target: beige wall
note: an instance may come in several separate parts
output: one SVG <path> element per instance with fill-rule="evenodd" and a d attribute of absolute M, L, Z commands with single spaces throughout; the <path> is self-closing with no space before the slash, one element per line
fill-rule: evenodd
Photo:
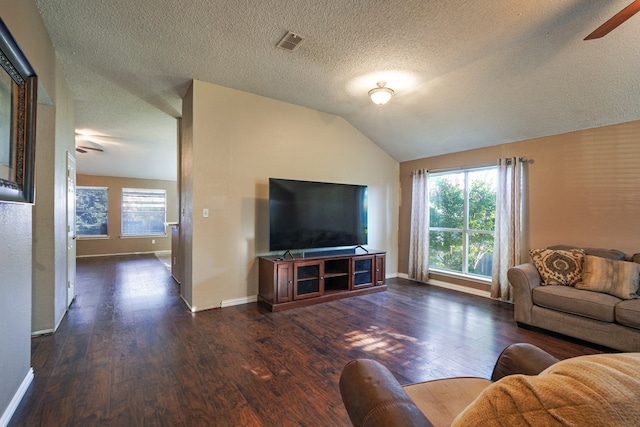
<path fill-rule="evenodd" d="M 19 403 L 21 385 L 27 385 L 30 377 L 30 356 L 32 315 L 41 305 L 31 298 L 41 294 L 40 284 L 48 288 L 42 305 L 49 314 L 52 324 L 58 313 L 58 286 L 66 281 L 66 277 L 58 276 L 56 268 L 61 267 L 65 275 L 66 258 L 56 251 L 57 244 L 45 243 L 47 248 L 40 253 L 36 253 L 36 246 L 43 241 L 53 241 L 60 232 L 58 218 L 66 213 L 60 211 L 60 204 L 54 201 L 60 190 L 58 174 L 54 170 L 59 158 L 55 154 L 47 166 L 42 166 L 36 173 L 36 207 L 24 204 L 9 204 L 0 202 L 0 238 L 4 248 L 0 257 L 0 291 L 3 296 L 0 301 L 0 420 L 8 420 L 10 405 Z M 39 102 L 46 103 L 38 106 L 36 154 L 37 167 L 40 168 L 40 157 L 56 152 L 65 152 L 67 135 L 71 135 L 71 147 L 73 147 L 73 101 L 37 7 L 32 0 L 20 1 L 0 0 L 0 8 L 3 20 L 33 67 L 39 79 Z M 35 219 L 41 211 L 47 211 L 52 218 L 51 229 L 42 236 Z M 40 267 L 44 265 L 46 281 L 41 282 L 34 279 Z M 47 179 L 54 180 L 52 186 L 44 183 Z M 53 148 L 57 143 L 63 146 Z"/>
<path fill-rule="evenodd" d="M 38 109 L 38 139 L 36 159 L 36 201 L 33 227 L 34 241 L 32 333 L 50 333 L 56 329 L 66 312 L 67 306 L 67 217 L 66 213 L 67 181 L 67 153 L 74 153 L 75 140 L 74 127 L 74 100 L 59 64 L 55 62 L 56 75 L 54 105 L 40 103 Z M 75 257 L 68 260 L 75 265 Z"/>
<path fill-rule="evenodd" d="M 179 174 L 180 189 L 179 238 L 178 275 L 181 285 L 180 290 L 182 298 L 191 306 L 193 299 L 192 282 L 193 248 L 193 183 L 194 179 L 193 166 L 194 157 L 193 152 L 193 125 L 194 117 L 193 94 L 193 85 L 191 85 L 183 99 L 183 114 L 180 126 L 180 138 L 179 153 L 180 165 Z M 176 259 L 174 253 L 171 258 Z"/>
<path fill-rule="evenodd" d="M 166 237 L 121 238 L 121 206 L 122 188 L 134 188 L 165 189 L 167 193 L 167 222 L 177 222 L 177 181 L 139 179 L 77 174 L 77 186 L 95 186 L 108 187 L 108 238 L 92 239 L 78 239 L 77 244 L 77 256 L 89 256 L 119 254 L 140 253 L 160 251 L 167 251 L 171 249 L 171 241 L 170 228 L 168 228 Z"/>
<path fill-rule="evenodd" d="M 501 157 L 518 156 L 527 157 L 525 192 L 525 225 L 524 259 L 528 260 L 528 249 L 557 244 L 612 248 L 619 249 L 629 254 L 640 252 L 640 222 L 638 218 L 640 208 L 640 121 L 507 144 L 402 163 L 400 167 L 400 179 L 402 191 L 400 214 L 399 257 L 399 272 L 408 273 L 408 261 L 411 196 L 411 171 L 420 168 L 434 169 L 491 163 Z"/>
<path fill-rule="evenodd" d="M 255 256 L 268 253 L 268 178 L 273 177 L 369 185 L 369 247 L 387 251 L 387 274 L 395 274 L 397 263 L 398 163 L 343 119 L 333 115 L 195 80 L 184 101 L 183 120 L 183 188 L 192 188 L 192 194 L 182 194 L 182 207 L 188 217 L 180 221 L 191 226 L 192 250 L 191 277 L 185 274 L 182 290 L 184 299 L 197 310 L 219 307 L 222 301 L 252 297 L 258 293 L 258 264 Z M 202 208 L 209 208 L 209 218 L 202 218 Z"/>

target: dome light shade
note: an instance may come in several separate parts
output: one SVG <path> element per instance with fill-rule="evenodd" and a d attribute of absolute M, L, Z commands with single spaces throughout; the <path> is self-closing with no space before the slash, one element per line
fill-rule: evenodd
<path fill-rule="evenodd" d="M 387 82 L 381 81 L 377 83 L 378 88 L 371 89 L 368 93 L 374 103 L 378 105 L 383 105 L 387 103 L 391 98 L 394 93 L 392 89 L 385 87 Z"/>

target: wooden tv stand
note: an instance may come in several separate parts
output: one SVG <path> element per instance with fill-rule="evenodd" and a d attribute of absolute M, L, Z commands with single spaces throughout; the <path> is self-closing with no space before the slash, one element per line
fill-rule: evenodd
<path fill-rule="evenodd" d="M 388 288 L 385 283 L 385 252 L 377 251 L 370 251 L 362 255 L 353 253 L 299 257 L 285 257 L 271 256 L 259 257 L 259 291 L 258 300 L 268 306 L 272 312 L 320 303 L 360 295 L 384 291 Z"/>

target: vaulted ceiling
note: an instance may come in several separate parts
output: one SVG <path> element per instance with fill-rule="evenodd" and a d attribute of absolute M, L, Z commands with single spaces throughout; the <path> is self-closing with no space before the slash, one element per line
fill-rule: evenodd
<path fill-rule="evenodd" d="M 90 134 L 81 143 L 99 143 L 106 151 L 78 154 L 79 173 L 161 179 L 176 179 L 176 118 L 181 115 L 181 97 L 193 78 L 342 116 L 398 161 L 403 161 L 640 119 L 640 13 L 601 39 L 582 41 L 594 29 L 629 4 L 631 0 L 502 0 L 480 1 L 454 0 L 287 0 L 243 1 L 203 0 L 146 0 L 136 1 L 36 0 L 76 100 L 76 128 Z M 375 106 L 366 94 L 381 79 L 396 92 L 387 106 Z M 299 48 L 290 53 L 275 46 L 288 30 L 306 38 Z"/>

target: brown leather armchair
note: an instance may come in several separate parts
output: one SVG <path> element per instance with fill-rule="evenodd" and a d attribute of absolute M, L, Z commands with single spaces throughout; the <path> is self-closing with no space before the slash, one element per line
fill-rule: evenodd
<path fill-rule="evenodd" d="M 403 386 L 399 384 L 392 374 L 380 363 L 367 359 L 359 359 L 351 361 L 344 367 L 340 379 L 340 390 L 345 407 L 354 426 L 380 427 L 409 426 L 449 426 L 456 416 L 466 407 L 491 383 L 511 374 L 536 375 L 559 360 L 531 344 L 519 343 L 508 347 L 499 355 L 490 380 L 481 378 L 466 377 L 437 380 Z"/>

